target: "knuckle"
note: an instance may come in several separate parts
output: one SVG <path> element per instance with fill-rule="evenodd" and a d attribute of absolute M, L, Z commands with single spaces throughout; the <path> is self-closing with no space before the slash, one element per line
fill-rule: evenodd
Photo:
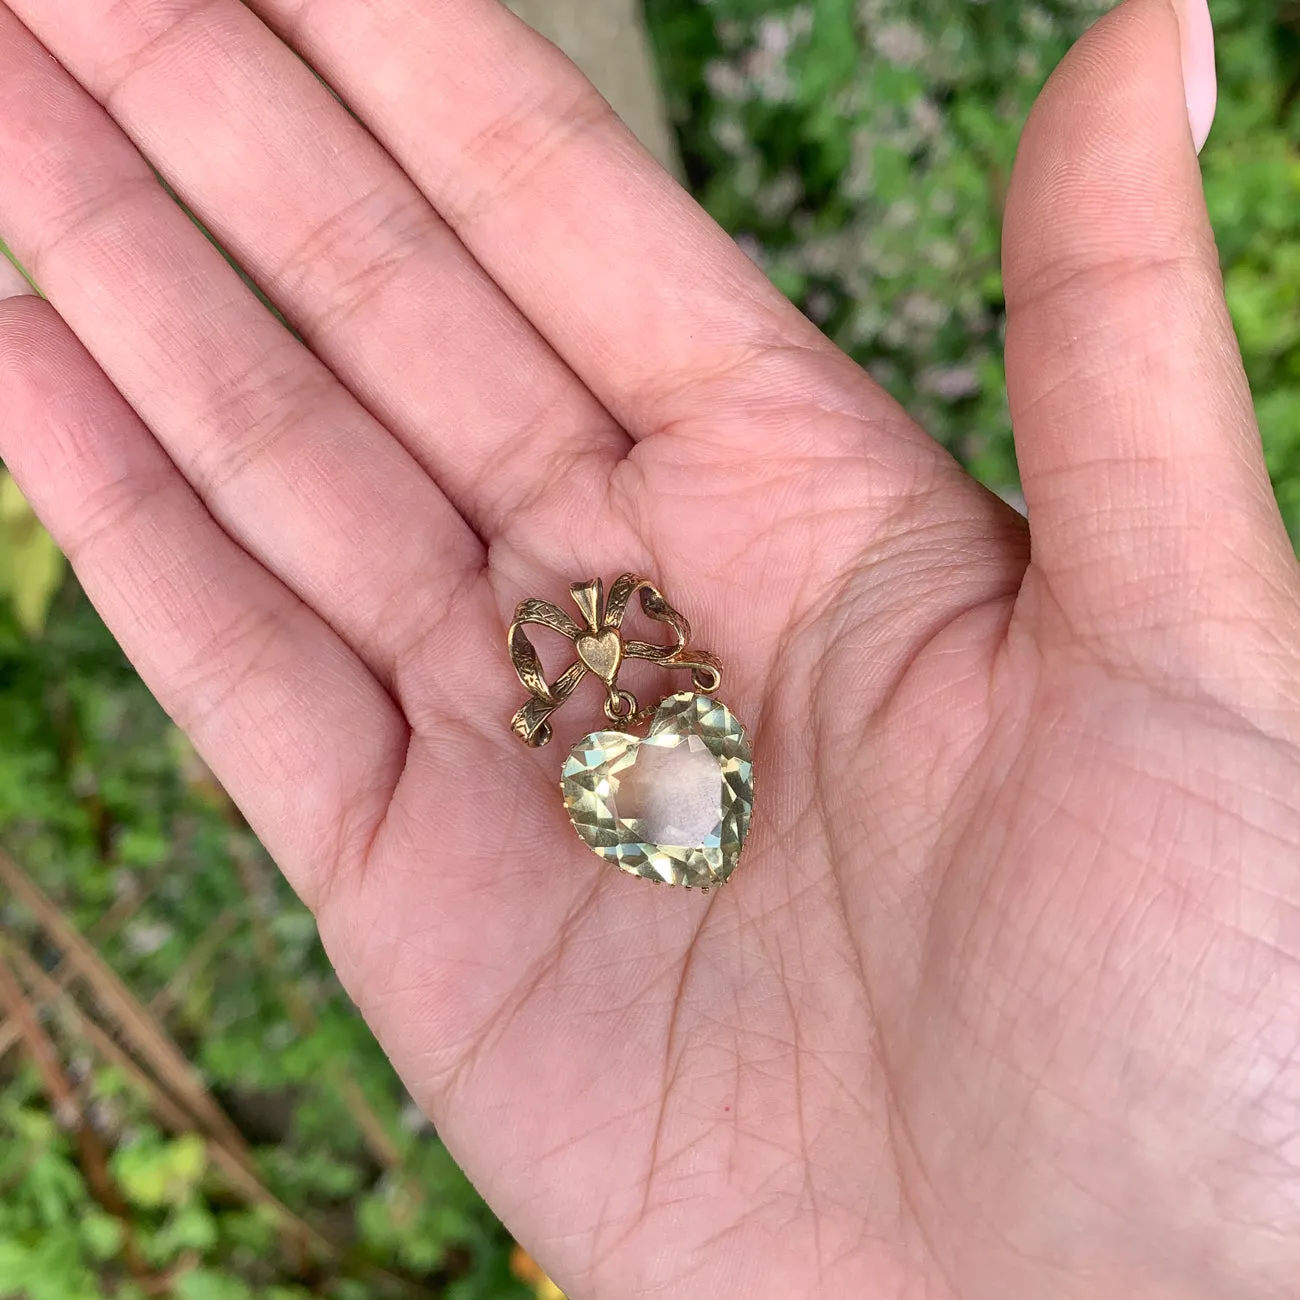
<path fill-rule="evenodd" d="M 65 176 L 46 191 L 51 197 L 51 208 L 43 217 L 41 234 L 34 244 L 29 259 L 29 267 L 38 284 L 46 279 L 50 268 L 60 259 L 91 267 L 103 251 L 123 248 L 129 234 L 138 227 L 136 216 L 142 201 L 156 193 L 157 181 L 144 169 L 138 172 L 120 172 L 97 183 L 90 177 Z"/>
<path fill-rule="evenodd" d="M 86 77 L 88 88 L 109 110 L 140 75 L 166 61 L 175 49 L 183 45 L 195 23 L 217 18 L 225 11 L 224 0 L 117 0 L 103 24 L 103 31 L 134 31 L 137 39 L 124 49 L 121 41 L 113 43 Z"/>
<path fill-rule="evenodd" d="M 372 304 L 400 277 L 410 258 L 424 248 L 434 231 L 434 219 L 422 196 L 413 187 L 397 186 L 387 176 L 353 201 L 326 216 L 285 256 L 267 277 L 266 286 L 270 297 L 289 304 L 309 336 L 329 335 Z"/>
<path fill-rule="evenodd" d="M 1098 300 L 1167 299 L 1174 293 L 1183 294 L 1190 290 L 1201 292 L 1211 285 L 1210 269 L 1212 265 L 1217 276 L 1217 262 L 1198 246 L 1179 245 L 1130 251 L 1078 248 L 1059 250 L 1008 278 L 1008 309 L 1023 312 L 1035 310 L 1050 302 L 1054 307 L 1075 305 L 1092 313 Z"/>
<path fill-rule="evenodd" d="M 185 472 L 206 501 L 226 494 L 235 483 L 279 455 L 285 444 L 306 431 L 311 412 L 321 410 L 331 385 L 324 374 L 305 364 L 296 342 L 286 335 L 283 344 L 216 379 L 212 390 L 190 429 L 176 441 L 194 448 Z"/>
<path fill-rule="evenodd" d="M 570 67 L 571 75 L 532 88 L 510 107 L 468 137 L 459 150 L 463 175 L 479 174 L 483 183 L 470 188 L 455 205 L 454 224 L 471 224 L 502 201 L 530 185 L 554 160 L 583 137 L 611 122 L 614 111 L 586 78 Z"/>
<path fill-rule="evenodd" d="M 226 707 L 232 699 L 253 694 L 249 688 L 256 679 L 276 675 L 284 664 L 284 639 L 275 618 L 262 606 L 247 604 L 236 607 L 228 619 L 220 622 L 213 619 L 202 635 L 193 639 L 194 650 L 186 663 L 177 667 L 174 678 L 174 697 L 188 702 L 183 726 L 192 733 L 206 731 L 213 715 Z"/>
<path fill-rule="evenodd" d="M 105 540 L 112 541 L 130 533 L 138 520 L 148 517 L 152 505 L 176 485 L 178 480 L 171 466 L 165 465 L 150 471 L 138 471 L 106 479 L 86 487 L 78 508 L 76 525 L 68 528 L 61 538 L 63 549 L 75 567 Z"/>

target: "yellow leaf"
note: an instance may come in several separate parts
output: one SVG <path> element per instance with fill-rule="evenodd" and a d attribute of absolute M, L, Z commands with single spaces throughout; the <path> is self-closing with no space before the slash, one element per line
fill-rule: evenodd
<path fill-rule="evenodd" d="M 522 1247 L 515 1245 L 511 1255 L 511 1270 L 518 1279 L 531 1286 L 539 1300 L 566 1300 L 564 1294 L 556 1284 L 550 1280 L 534 1259 Z"/>
<path fill-rule="evenodd" d="M 20 627 L 29 634 L 37 634 L 43 629 L 50 605 L 63 579 L 66 562 L 54 541 L 39 523 L 9 474 L 0 470 L 0 592 L 10 596 Z"/>
<path fill-rule="evenodd" d="M 30 507 L 15 482 L 6 470 L 0 468 L 0 526 L 23 522 L 31 517 Z"/>
<path fill-rule="evenodd" d="M 50 606 L 62 582 L 66 562 L 54 541 L 43 528 L 32 533 L 16 561 L 10 584 L 10 592 L 19 624 L 28 634 L 36 634 L 43 630 Z"/>

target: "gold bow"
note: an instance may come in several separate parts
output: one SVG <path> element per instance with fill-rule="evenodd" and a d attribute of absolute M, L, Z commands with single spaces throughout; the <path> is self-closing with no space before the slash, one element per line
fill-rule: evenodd
<path fill-rule="evenodd" d="M 581 625 L 554 604 L 543 600 L 525 599 L 518 606 L 508 634 L 509 652 L 518 676 L 532 698 L 513 716 L 512 731 L 533 748 L 547 744 L 553 735 L 547 718 L 565 701 L 588 672 L 596 673 L 606 685 L 605 716 L 625 727 L 643 719 L 634 696 L 618 688 L 617 675 L 625 658 L 645 660 L 667 667 L 690 669 L 696 690 L 716 692 L 721 680 L 721 664 L 712 654 L 688 649 L 690 630 L 687 620 L 670 606 L 650 580 L 627 573 L 616 580 L 605 600 L 600 578 L 570 586 L 571 594 L 585 619 Z M 523 629 L 530 623 L 557 631 L 574 643 L 579 658 L 552 683 L 548 684 L 536 652 Z M 620 629 L 630 599 L 638 592 L 645 615 L 674 629 L 676 644 L 665 646 L 623 639 Z"/>

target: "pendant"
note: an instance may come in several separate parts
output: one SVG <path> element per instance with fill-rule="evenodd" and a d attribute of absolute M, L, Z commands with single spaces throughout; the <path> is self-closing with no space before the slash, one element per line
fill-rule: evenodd
<path fill-rule="evenodd" d="M 753 809 L 752 749 L 744 727 L 716 696 L 723 673 L 716 657 L 689 647 L 690 626 L 649 580 L 626 573 L 613 584 L 606 600 L 601 579 L 571 585 L 571 594 L 583 618 L 581 623 L 548 601 L 521 601 L 507 636 L 511 660 L 531 699 L 513 716 L 512 730 L 528 746 L 541 747 L 553 738 L 549 718 L 589 672 L 606 686 L 604 713 L 611 727 L 586 735 L 571 748 L 561 770 L 561 793 L 569 818 L 582 841 L 596 854 L 625 873 L 706 892 L 727 880 L 738 865 Z M 678 693 L 645 710 L 618 682 L 619 670 L 629 658 L 690 671 L 693 690 Z M 539 659 L 524 630 L 529 624 L 549 628 L 572 640 L 578 658 L 553 682 L 546 682 Z M 665 646 L 624 639 L 620 629 L 628 605 L 635 594 L 648 618 L 672 628 L 676 642 Z"/>

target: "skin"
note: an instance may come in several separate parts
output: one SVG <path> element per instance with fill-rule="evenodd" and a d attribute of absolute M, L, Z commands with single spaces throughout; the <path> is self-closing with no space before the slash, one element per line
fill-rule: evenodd
<path fill-rule="evenodd" d="M 499 1214 L 573 1297 L 1284 1297 L 1300 1271 L 1300 576 L 1270 492 L 1204 207 L 1195 152 L 1214 94 L 1181 69 L 1188 28 L 1165 0 L 1130 0 L 1088 35 L 1051 82 L 1027 128 L 1006 214 L 1007 368 L 1030 525 L 982 489 L 795 311 L 629 138 L 570 66 L 501 9 L 472 0 L 5 0 L 0 23 L 0 232 L 49 296 L 0 301 L 0 452 L 146 680 L 209 761 L 309 906 L 340 976 L 416 1097 Z M 578 844 L 555 791 L 562 751 L 600 718 L 592 682 L 556 716 L 556 743 L 534 753 L 507 732 L 521 695 L 502 638 L 516 600 L 628 569 L 650 573 L 729 669 L 723 695 L 754 734 L 760 806 L 740 872 L 709 898 L 618 876 Z M 152 180 L 146 157 L 259 283 L 305 340 L 288 336 Z M 291 54 L 291 44 L 349 101 L 353 120 Z M 681 682 L 638 677 L 643 695 Z"/>

